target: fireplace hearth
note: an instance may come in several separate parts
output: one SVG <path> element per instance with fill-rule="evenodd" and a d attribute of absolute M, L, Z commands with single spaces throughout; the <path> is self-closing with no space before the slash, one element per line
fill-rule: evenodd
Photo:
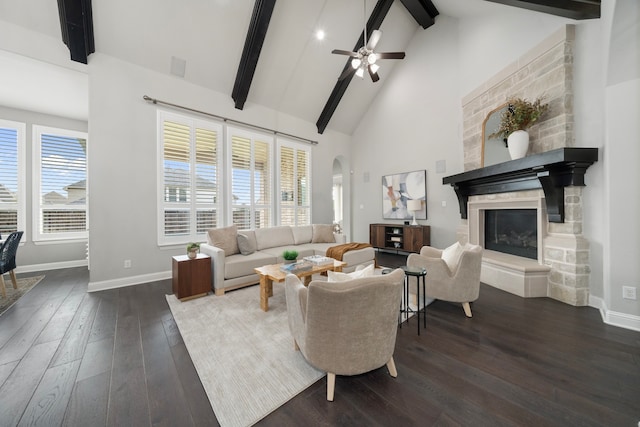
<path fill-rule="evenodd" d="M 498 210 L 484 210 L 485 223 L 484 244 L 485 249 L 496 251 L 537 260 L 538 254 L 537 217 L 537 211 L 534 209 L 502 209 Z"/>

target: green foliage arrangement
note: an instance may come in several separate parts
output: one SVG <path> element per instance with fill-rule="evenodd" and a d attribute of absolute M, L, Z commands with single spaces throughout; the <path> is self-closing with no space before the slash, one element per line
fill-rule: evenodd
<path fill-rule="evenodd" d="M 539 97 L 533 103 L 523 98 L 510 98 L 507 102 L 508 104 L 507 109 L 502 112 L 500 124 L 497 130 L 488 137 L 490 138 L 500 138 L 506 140 L 511 133 L 518 130 L 527 130 L 545 114 L 549 107 L 549 103 L 543 103 L 543 97 Z"/>
<path fill-rule="evenodd" d="M 200 244 L 198 243 L 190 242 L 187 246 L 187 252 L 189 252 L 195 250 L 199 250 L 200 246 Z"/>
<path fill-rule="evenodd" d="M 285 250 L 282 255 L 285 260 L 296 260 L 298 256 L 298 251 L 294 250 Z"/>

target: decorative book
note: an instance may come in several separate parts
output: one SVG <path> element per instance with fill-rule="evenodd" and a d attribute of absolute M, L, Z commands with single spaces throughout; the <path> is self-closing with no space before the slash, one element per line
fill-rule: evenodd
<path fill-rule="evenodd" d="M 304 261 L 299 261 L 297 262 L 288 264 L 284 264 L 280 266 L 280 270 L 285 273 L 292 273 L 294 274 L 302 272 L 311 270 L 313 266 L 312 262 Z"/>
<path fill-rule="evenodd" d="M 311 256 L 307 256 L 303 258 L 306 261 L 310 262 L 314 265 L 320 266 L 325 265 L 333 264 L 334 263 L 334 259 L 332 258 L 320 255 L 313 255 Z"/>

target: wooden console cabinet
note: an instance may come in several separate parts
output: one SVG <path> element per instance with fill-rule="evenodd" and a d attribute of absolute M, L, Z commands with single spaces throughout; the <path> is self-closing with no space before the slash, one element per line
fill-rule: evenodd
<path fill-rule="evenodd" d="M 187 255 L 174 256 L 172 262 L 172 290 L 176 297 L 182 301 L 206 295 L 211 289 L 211 261 L 210 256 L 198 253 L 196 259 L 189 259 Z"/>
<path fill-rule="evenodd" d="M 370 243 L 374 248 L 419 253 L 422 246 L 430 246 L 430 226 L 418 225 L 414 226 L 410 225 L 376 224 L 370 224 Z"/>

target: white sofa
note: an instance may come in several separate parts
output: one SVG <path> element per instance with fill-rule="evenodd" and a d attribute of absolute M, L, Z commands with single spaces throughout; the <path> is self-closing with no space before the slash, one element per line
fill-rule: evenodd
<path fill-rule="evenodd" d="M 249 230 L 237 230 L 233 227 L 210 230 L 208 243 L 200 245 L 200 252 L 211 257 L 212 279 L 212 289 L 216 295 L 223 295 L 226 291 L 259 283 L 259 276 L 254 272 L 254 268 L 283 262 L 282 254 L 285 249 L 293 249 L 299 252 L 299 259 L 305 256 L 326 254 L 326 250 L 330 247 L 346 243 L 345 235 L 333 233 L 331 225 L 321 225 L 295 226 L 282 226 Z M 342 270 L 346 272 L 355 270 L 356 266 L 373 264 L 375 259 L 375 250 L 370 247 L 345 252 L 342 260 L 348 264 Z"/>

